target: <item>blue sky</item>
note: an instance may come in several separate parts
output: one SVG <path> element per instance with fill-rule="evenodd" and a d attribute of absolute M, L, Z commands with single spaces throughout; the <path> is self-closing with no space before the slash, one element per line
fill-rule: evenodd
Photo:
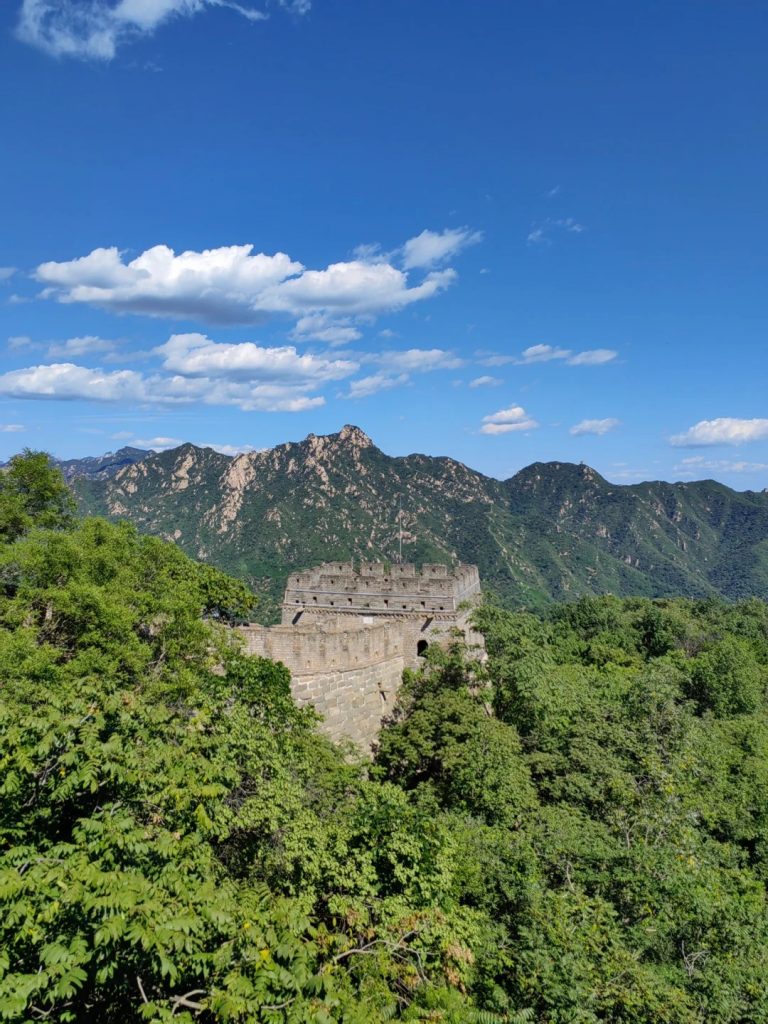
<path fill-rule="evenodd" d="M 388 453 L 447 454 L 501 478 L 536 460 L 584 460 L 614 481 L 714 477 L 740 489 L 768 487 L 766 240 L 768 236 L 768 11 L 763 2 L 708 0 L 641 2 L 370 0 L 102 0 L 8 0 L 0 14 L 1 126 L 4 156 L 0 168 L 0 458 L 29 445 L 67 458 L 128 445 L 161 447 L 187 440 L 231 450 L 265 447 L 357 423 Z"/>

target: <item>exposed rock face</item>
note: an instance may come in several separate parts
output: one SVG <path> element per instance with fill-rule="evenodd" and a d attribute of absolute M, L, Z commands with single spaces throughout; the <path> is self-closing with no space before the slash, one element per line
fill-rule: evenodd
<path fill-rule="evenodd" d="M 434 458 L 416 454 L 398 458 L 386 457 L 358 427 L 347 426 L 334 435 L 316 436 L 232 458 L 188 445 L 126 465 L 110 477 L 74 482 L 83 510 L 129 518 L 143 530 L 176 540 L 187 552 L 248 580 L 269 602 L 263 617 L 275 617 L 289 572 L 336 559 L 398 560 L 401 542 L 403 559 L 417 564 L 466 562 L 478 565 L 485 586 L 508 603 L 533 606 L 590 593 L 612 592 L 621 595 L 768 596 L 768 493 L 736 492 L 712 481 L 678 484 L 657 482 L 626 486 L 612 485 L 588 466 L 563 463 L 534 463 L 505 482 L 488 478 L 449 458 Z"/>

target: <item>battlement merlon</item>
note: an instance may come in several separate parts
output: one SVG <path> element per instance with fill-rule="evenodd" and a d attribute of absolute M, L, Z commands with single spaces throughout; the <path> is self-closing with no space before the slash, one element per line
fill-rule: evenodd
<path fill-rule="evenodd" d="M 473 565 L 460 565 L 452 569 L 440 564 L 426 564 L 418 572 L 412 564 L 387 566 L 383 563 L 363 562 L 358 571 L 349 563 L 325 563 L 307 572 L 293 574 L 288 578 L 283 607 L 285 616 L 306 609 L 376 615 L 399 613 L 457 613 L 463 603 L 475 604 L 480 598 L 480 582 L 478 568 Z"/>

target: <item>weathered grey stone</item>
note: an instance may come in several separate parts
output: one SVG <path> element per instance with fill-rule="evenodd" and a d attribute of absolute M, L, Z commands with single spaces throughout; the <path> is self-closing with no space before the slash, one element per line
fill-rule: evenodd
<path fill-rule="evenodd" d="M 311 704 L 324 716 L 323 730 L 334 740 L 350 738 L 367 750 L 374 743 L 383 717 L 391 712 L 405 667 L 416 668 L 425 647 L 437 643 L 444 646 L 457 634 L 484 656 L 483 638 L 472 630 L 469 617 L 481 594 L 477 567 L 461 565 L 451 570 L 444 565 L 425 565 L 419 573 L 413 565 L 386 566 L 382 563 L 363 563 L 358 571 L 349 563 L 330 563 L 290 577 L 284 598 L 282 624 L 271 628 L 253 624 L 240 628 L 247 652 L 283 662 L 291 672 L 291 690 L 298 705 Z"/>

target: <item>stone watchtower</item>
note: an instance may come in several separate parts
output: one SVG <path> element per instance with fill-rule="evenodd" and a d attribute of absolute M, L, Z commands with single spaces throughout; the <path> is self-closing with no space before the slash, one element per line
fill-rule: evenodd
<path fill-rule="evenodd" d="M 323 729 L 333 740 L 351 739 L 364 748 L 372 747 L 382 721 L 392 711 L 404 668 L 416 668 L 431 644 L 445 645 L 458 638 L 484 654 L 483 637 L 472 629 L 469 616 L 481 597 L 477 566 L 461 565 L 450 571 L 445 565 L 424 565 L 420 571 L 410 564 L 362 563 L 357 570 L 352 563 L 335 562 L 289 576 L 284 599 L 281 626 L 265 627 L 257 624 L 241 627 L 248 652 L 282 661 L 291 672 L 293 697 L 300 704 L 312 704 L 324 718 Z"/>
<path fill-rule="evenodd" d="M 312 623 L 328 623 L 332 619 L 351 629 L 387 622 L 403 636 L 403 656 L 407 666 L 414 668 L 430 644 L 447 642 L 460 634 L 468 644 L 482 645 L 482 638 L 472 630 L 469 620 L 471 612 L 481 597 L 479 573 L 476 566 L 460 565 L 452 570 L 441 564 L 425 564 L 419 572 L 413 564 L 388 564 L 380 562 L 363 562 L 357 570 L 351 562 L 326 563 L 306 572 L 291 575 L 288 580 L 282 610 L 282 624 L 305 627 Z"/>

